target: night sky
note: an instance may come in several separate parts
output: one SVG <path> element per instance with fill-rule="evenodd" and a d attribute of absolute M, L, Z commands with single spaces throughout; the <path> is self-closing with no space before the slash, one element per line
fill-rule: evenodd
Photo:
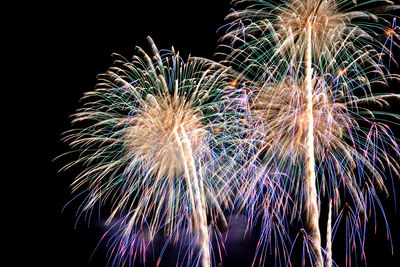
<path fill-rule="evenodd" d="M 183 1 L 171 0 L 169 1 L 130 1 L 130 4 L 120 4 L 113 1 L 84 6 L 80 3 L 65 2 L 48 5 L 43 4 L 24 6 L 23 24 L 17 27 L 15 32 L 22 40 L 18 42 L 23 45 L 19 54 L 26 64 L 20 64 L 13 71 L 18 77 L 14 82 L 19 83 L 24 78 L 29 77 L 29 81 L 23 84 L 24 100 L 32 105 L 28 108 L 17 107 L 26 119 L 25 126 L 20 120 L 18 125 L 24 125 L 21 138 L 30 144 L 17 152 L 20 158 L 22 150 L 29 148 L 29 153 L 24 156 L 33 167 L 29 168 L 17 164 L 18 174 L 22 172 L 27 184 L 17 183 L 29 192 L 26 201 L 16 208 L 25 210 L 17 213 L 22 216 L 20 221 L 25 232 L 17 243 L 23 249 L 9 266 L 25 266 L 20 261 L 25 261 L 32 266 L 107 266 L 106 248 L 100 245 L 90 263 L 89 260 L 103 232 L 101 222 L 94 215 L 89 228 L 88 223 L 80 219 L 75 230 L 77 203 L 69 205 L 62 211 L 63 207 L 72 197 L 68 187 L 77 171 L 58 173 L 58 169 L 68 162 L 64 159 L 53 162 L 54 158 L 68 150 L 67 145 L 60 142 L 61 133 L 71 128 L 69 116 L 80 106 L 79 100 L 83 93 L 94 88 L 97 74 L 104 72 L 112 63 L 111 53 L 118 53 L 128 58 L 133 57 L 137 44 L 149 52 L 146 37 L 151 36 L 159 49 L 169 49 L 172 45 L 184 58 L 189 55 L 213 58 L 217 45 L 217 40 L 224 33 L 215 31 L 224 24 L 224 18 L 230 11 L 229 1 L 223 0 Z M 400 203 L 397 199 L 397 216 L 395 212 L 395 202 L 393 198 L 385 199 L 381 196 L 391 230 L 394 247 L 394 256 L 391 255 L 390 243 L 386 239 L 386 232 L 382 216 L 377 212 L 377 235 L 374 234 L 373 223 L 368 226 L 366 254 L 369 266 L 393 266 L 389 262 L 400 262 Z M 244 219 L 240 217 L 231 226 L 231 236 L 227 243 L 227 255 L 223 260 L 223 266 L 250 266 L 257 240 L 257 228 L 253 237 L 242 239 Z M 344 266 L 344 244 L 339 237 L 334 246 L 334 258 L 340 266 Z M 161 266 L 174 266 L 174 250 L 168 252 Z M 400 93 L 400 83 L 391 85 L 393 92 Z M 400 182 L 395 180 L 396 195 L 400 198 Z M 300 258 L 293 258 L 292 262 L 293 266 L 300 266 L 301 262 Z M 396 136 L 400 138 L 400 129 L 394 128 Z M 400 102 L 392 108 L 400 112 Z M 154 266 L 150 256 L 148 266 Z M 389 192 L 394 195 L 389 182 Z M 393 64 L 393 71 L 400 73 Z M 274 262 L 270 261 L 268 266 L 274 266 Z M 364 266 L 364 262 L 359 262 L 359 266 Z"/>

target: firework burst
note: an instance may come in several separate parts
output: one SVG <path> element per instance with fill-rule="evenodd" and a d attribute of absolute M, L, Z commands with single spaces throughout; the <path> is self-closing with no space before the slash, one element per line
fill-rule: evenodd
<path fill-rule="evenodd" d="M 391 52 L 372 29 L 385 33 L 386 29 L 381 23 L 384 19 L 373 14 L 373 10 L 359 10 L 370 6 L 371 2 L 358 5 L 351 1 L 283 1 L 279 5 L 271 1 L 255 0 L 251 1 L 232 1 L 236 4 L 252 4 L 242 10 L 232 12 L 227 18 L 232 21 L 221 41 L 229 41 L 230 45 L 220 45 L 229 50 L 224 64 L 233 66 L 241 72 L 236 81 L 244 90 L 239 99 L 245 99 L 243 109 L 247 111 L 249 120 L 244 128 L 252 140 L 258 140 L 254 158 L 263 158 L 261 172 L 276 173 L 288 181 L 280 183 L 304 212 L 303 216 L 307 225 L 312 259 L 315 266 L 323 266 L 323 257 L 319 224 L 319 201 L 326 193 L 332 201 L 336 212 L 340 204 L 341 191 L 349 192 L 355 205 L 354 214 L 365 224 L 365 207 L 368 200 L 364 196 L 364 182 L 371 191 L 377 189 L 386 192 L 384 184 L 384 166 L 388 166 L 397 175 L 397 160 L 389 155 L 394 151 L 398 154 L 399 149 L 388 125 L 382 122 L 370 107 L 386 105 L 389 98 L 399 99 L 398 95 L 372 93 L 372 84 L 386 84 L 388 78 L 399 78 L 390 74 L 380 59 L 385 54 L 391 56 Z M 384 12 L 399 8 L 384 0 L 384 6 L 374 10 Z M 379 201 L 375 193 L 367 195 Z M 354 229 L 360 227 L 352 219 Z M 244 27 L 243 21 L 252 21 Z M 397 118 L 394 113 L 386 116 Z M 328 255 L 327 262 L 331 265 L 331 260 Z M 375 6 L 381 1 L 372 1 Z"/>
<path fill-rule="evenodd" d="M 153 53 L 151 57 L 138 47 L 139 55 L 134 57 L 131 63 L 119 56 L 112 68 L 106 73 L 99 76 L 96 90 L 85 94 L 83 100 L 87 104 L 74 115 L 73 123 L 86 126 L 69 132 L 65 139 L 80 157 L 65 168 L 82 163 L 85 168 L 72 184 L 73 191 L 82 190 L 88 194 L 80 211 L 88 213 L 98 202 L 100 206 L 107 202 L 112 207 L 107 221 L 108 225 L 117 220 L 113 227 L 119 229 L 113 236 L 112 248 L 113 264 L 121 264 L 135 260 L 138 251 L 144 253 L 158 231 L 163 229 L 169 243 L 176 243 L 180 240 L 188 240 L 189 247 L 183 255 L 184 261 L 199 263 L 203 266 L 210 266 L 212 259 L 210 246 L 211 231 L 218 222 L 226 223 L 222 210 L 230 205 L 229 198 L 231 191 L 227 181 L 225 163 L 219 159 L 224 154 L 223 141 L 226 135 L 220 130 L 224 127 L 219 115 L 223 102 L 221 86 L 225 71 L 202 61 L 189 58 L 185 63 L 174 50 L 161 54 L 149 37 Z M 194 250 L 199 251 L 198 257 L 193 254 Z"/>
<path fill-rule="evenodd" d="M 161 249 L 157 262 L 158 266 L 168 244 L 178 247 L 177 265 L 211 266 L 216 256 L 211 245 L 213 237 L 217 244 L 220 259 L 224 240 L 218 226 L 228 227 L 224 212 L 242 212 L 248 215 L 247 235 L 260 221 L 262 228 L 253 264 L 265 265 L 267 251 L 275 256 L 278 265 L 291 265 L 290 259 L 296 243 L 303 237 L 303 266 L 306 260 L 305 251 L 314 266 L 333 266 L 332 246 L 339 224 L 344 223 L 346 231 L 346 265 L 351 265 L 352 253 L 359 252 L 364 259 L 365 227 L 369 217 L 379 209 L 384 213 L 378 194 L 382 192 L 388 195 L 384 180 L 399 175 L 399 147 L 389 125 L 400 117 L 384 111 L 391 100 L 400 101 L 400 95 L 381 92 L 373 88 L 375 84 L 387 85 L 388 80 L 400 78 L 389 73 L 390 63 L 394 61 L 391 49 L 399 38 L 396 20 L 390 25 L 385 16 L 373 15 L 399 8 L 388 1 L 373 0 L 358 4 L 349 0 L 285 0 L 281 1 L 255 0 L 232 0 L 235 5 L 248 7 L 234 11 L 226 18 L 232 21 L 219 29 L 227 29 L 221 47 L 228 50 L 224 55 L 226 59 L 218 64 L 210 60 L 190 57 L 185 61 L 174 51 L 159 51 L 150 38 L 151 55 L 138 48 L 138 54 L 130 62 L 118 55 L 113 67 L 99 76 L 96 90 L 86 93 L 82 99 L 85 104 L 73 117 L 74 130 L 67 133 L 64 139 L 79 158 L 63 168 L 77 166 L 84 168 L 71 185 L 73 192 L 86 197 L 77 212 L 89 218 L 96 205 L 109 208 L 106 225 L 109 229 L 101 240 L 108 238 L 109 255 L 113 265 L 130 265 L 139 259 L 143 262 L 158 234 L 164 234 L 165 246 Z M 322 247 L 320 220 L 321 205 L 328 202 L 326 249 Z M 290 226 L 297 219 L 302 229 L 291 239 Z"/>

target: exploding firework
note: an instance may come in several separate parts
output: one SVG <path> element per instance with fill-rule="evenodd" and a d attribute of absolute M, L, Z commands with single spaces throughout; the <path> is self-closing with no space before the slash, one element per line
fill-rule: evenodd
<path fill-rule="evenodd" d="M 248 215 L 248 233 L 260 221 L 262 228 L 253 264 L 264 265 L 267 251 L 274 246 L 274 255 L 279 265 L 290 265 L 290 258 L 297 240 L 303 237 L 303 261 L 305 248 L 314 266 L 332 266 L 332 243 L 340 222 L 346 221 L 346 265 L 351 265 L 351 254 L 356 251 L 355 244 L 359 242 L 361 255 L 364 259 L 365 226 L 371 213 L 377 206 L 383 209 L 378 196 L 379 192 L 389 193 L 384 184 L 389 175 L 398 176 L 399 165 L 397 160 L 400 150 L 389 126 L 391 121 L 400 116 L 383 111 L 390 101 L 399 101 L 399 95 L 376 92 L 374 84 L 385 84 L 397 76 L 389 74 L 390 62 L 394 62 L 391 49 L 399 38 L 396 21 L 389 27 L 382 26 L 389 21 L 373 13 L 384 13 L 398 7 L 387 1 L 370 1 L 358 4 L 348 0 L 333 1 L 285 0 L 280 2 L 260 0 L 233 0 L 238 5 L 254 4 L 228 15 L 227 33 L 221 40 L 229 41 L 227 59 L 219 64 L 207 59 L 189 58 L 185 63 L 176 51 L 159 51 L 149 38 L 153 53 L 149 56 L 140 48 L 132 63 L 119 56 L 107 73 L 99 75 L 97 89 L 84 95 L 85 105 L 72 117 L 76 129 L 68 132 L 65 139 L 79 158 L 65 167 L 80 166 L 83 170 L 72 184 L 73 192 L 86 196 L 78 212 L 89 217 L 96 205 L 110 207 L 106 224 L 109 228 L 101 240 L 107 238 L 113 265 L 123 265 L 146 260 L 146 255 L 159 232 L 164 234 L 165 242 L 157 261 L 158 266 L 167 246 L 172 244 L 179 249 L 177 264 L 211 266 L 215 257 L 211 242 L 215 236 L 220 259 L 224 241 L 217 225 L 228 226 L 223 213 L 237 211 Z M 329 202 L 326 244 L 326 249 L 322 249 L 319 219 L 322 200 Z M 289 230 L 295 219 L 305 219 L 305 225 L 292 240 Z M 381 2 L 383 7 L 371 9 Z"/>
<path fill-rule="evenodd" d="M 144 262 L 145 252 L 158 232 L 163 229 L 167 239 L 166 244 L 180 242 L 178 248 L 188 244 L 189 248 L 182 249 L 182 260 L 205 266 L 211 266 L 212 258 L 210 246 L 213 229 L 219 234 L 218 230 L 215 226 L 219 221 L 226 225 L 223 210 L 230 206 L 229 198 L 231 193 L 226 165 L 222 159 L 225 150 L 222 145 L 226 136 L 222 130 L 225 126 L 220 114 L 223 106 L 223 74 L 225 70 L 192 58 L 184 62 L 174 50 L 161 54 L 149 37 L 152 50 L 151 57 L 138 47 L 139 55 L 129 62 L 119 56 L 112 68 L 98 77 L 97 89 L 84 95 L 83 100 L 86 104 L 73 117 L 73 124 L 85 126 L 69 132 L 65 139 L 80 157 L 65 168 L 80 165 L 86 167 L 72 184 L 73 192 L 80 190 L 87 195 L 80 212 L 90 213 L 94 206 L 108 204 L 111 208 L 107 223 L 115 233 L 112 237 L 112 249 L 110 253 L 114 258 L 113 264 L 118 265 L 135 261 L 137 252 L 142 252 Z M 194 251 L 198 251 L 197 257 Z"/>
<path fill-rule="evenodd" d="M 340 192 L 349 192 L 355 209 L 345 203 L 345 208 L 351 210 L 353 229 L 360 229 L 362 223 L 366 223 L 365 210 L 372 200 L 379 202 L 375 189 L 386 192 L 384 166 L 388 166 L 396 175 L 399 168 L 396 159 L 390 156 L 393 152 L 398 154 L 399 149 L 388 125 L 377 115 L 383 112 L 371 109 L 387 104 L 390 97 L 399 100 L 399 95 L 383 94 L 373 94 L 372 85 L 379 83 L 386 85 L 388 78 L 395 78 L 382 63 L 381 58 L 385 55 L 391 56 L 391 52 L 373 30 L 387 34 L 387 27 L 382 26 L 387 21 L 373 14 L 374 9 L 366 10 L 371 4 L 377 5 L 380 1 L 356 4 L 352 1 L 296 1 L 283 1 L 279 4 L 272 1 L 256 0 L 252 1 L 234 1 L 235 4 L 253 4 L 242 10 L 232 12 L 228 17 L 232 22 L 226 25 L 228 29 L 221 41 L 229 40 L 230 44 L 221 46 L 230 49 L 224 63 L 242 71 L 236 81 L 244 92 L 239 97 L 244 104 L 242 109 L 247 110 L 249 120 L 244 128 L 251 140 L 257 140 L 253 157 L 264 160 L 260 172 L 276 173 L 287 182 L 279 182 L 303 212 L 310 242 L 310 253 L 315 266 L 323 266 L 323 257 L 319 224 L 319 202 L 326 193 L 337 211 L 340 205 Z M 390 2 L 384 1 L 385 5 L 374 10 L 384 12 L 398 8 Z M 332 245 L 328 244 L 326 263 L 331 266 L 330 251 Z M 387 117 L 398 118 L 395 114 L 385 113 Z M 326 240 L 332 240 L 329 232 Z M 360 238 L 361 248 L 364 239 Z"/>

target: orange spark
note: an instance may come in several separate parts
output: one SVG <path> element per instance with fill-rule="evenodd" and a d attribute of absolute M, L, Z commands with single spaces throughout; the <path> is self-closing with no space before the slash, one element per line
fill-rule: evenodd
<path fill-rule="evenodd" d="M 390 28 L 387 30 L 386 29 L 386 34 L 387 36 L 391 36 L 395 33 L 394 29 Z"/>

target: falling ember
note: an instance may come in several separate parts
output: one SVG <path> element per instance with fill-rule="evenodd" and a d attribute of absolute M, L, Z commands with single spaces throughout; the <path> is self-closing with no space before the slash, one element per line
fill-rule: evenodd
<path fill-rule="evenodd" d="M 232 80 L 230 84 L 232 87 L 237 87 L 237 81 L 236 80 Z"/>

